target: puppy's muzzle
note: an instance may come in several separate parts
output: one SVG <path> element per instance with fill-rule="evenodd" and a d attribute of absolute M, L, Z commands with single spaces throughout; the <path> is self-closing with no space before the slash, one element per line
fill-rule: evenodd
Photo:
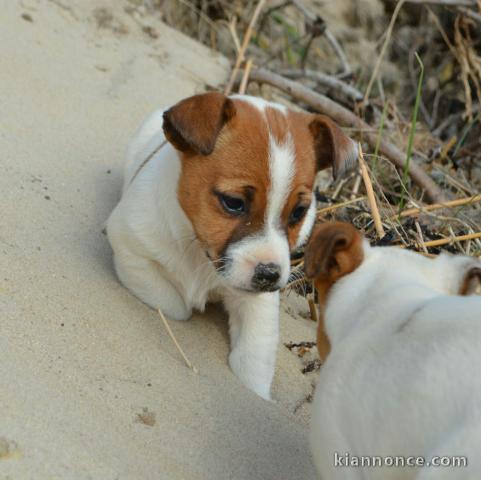
<path fill-rule="evenodd" d="M 278 281 L 281 275 L 281 269 L 279 265 L 272 263 L 265 264 L 259 263 L 255 268 L 253 277 L 252 278 L 252 288 L 257 291 L 274 291 L 279 288 Z"/>

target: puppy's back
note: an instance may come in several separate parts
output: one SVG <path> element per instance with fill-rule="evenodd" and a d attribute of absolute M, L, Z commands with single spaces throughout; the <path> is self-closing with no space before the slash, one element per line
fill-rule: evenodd
<path fill-rule="evenodd" d="M 124 169 L 124 178 L 123 191 L 125 191 L 139 167 L 146 158 L 160 145 L 164 142 L 165 138 L 162 128 L 163 122 L 163 114 L 164 110 L 160 109 L 150 114 L 146 119 L 132 138 L 129 143 L 126 150 L 126 161 Z"/>
<path fill-rule="evenodd" d="M 334 454 L 349 452 L 353 455 L 386 456 L 424 456 L 427 460 L 436 455 L 468 455 L 468 469 L 459 469 L 460 478 L 481 478 L 481 462 L 476 449 L 481 449 L 481 383 L 478 378 L 481 367 L 481 296 L 446 296 L 438 297 L 427 303 L 389 334 L 373 327 L 346 342 L 333 351 L 322 368 L 314 402 L 311 441 L 315 461 L 321 472 L 331 471 L 327 478 L 350 478 L 346 469 L 333 468 Z M 351 470 L 353 477 L 386 480 L 393 478 L 415 479 L 418 472 L 408 469 L 403 477 L 397 469 L 368 469 L 368 476 L 363 477 L 362 468 Z M 456 478 L 456 469 L 444 470 L 445 478 Z"/>

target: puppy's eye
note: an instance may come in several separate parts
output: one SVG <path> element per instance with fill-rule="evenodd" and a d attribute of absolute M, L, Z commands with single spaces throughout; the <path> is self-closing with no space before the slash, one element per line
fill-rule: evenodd
<path fill-rule="evenodd" d="M 226 212 L 234 216 L 238 216 L 242 215 L 246 213 L 246 205 L 243 199 L 223 194 L 217 194 L 221 205 Z"/>
<path fill-rule="evenodd" d="M 290 215 L 289 218 L 289 225 L 291 226 L 296 224 L 302 220 L 306 213 L 308 209 L 308 206 L 302 205 L 297 205 L 293 210 Z"/>

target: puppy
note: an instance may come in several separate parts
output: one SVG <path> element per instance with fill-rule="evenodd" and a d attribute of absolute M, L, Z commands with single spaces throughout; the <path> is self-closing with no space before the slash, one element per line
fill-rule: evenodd
<path fill-rule="evenodd" d="M 478 378 L 481 367 L 481 296 L 470 295 L 481 285 L 481 262 L 473 257 L 441 255 L 433 260 L 397 247 L 371 247 L 350 224 L 331 223 L 316 227 L 305 251 L 305 273 L 314 280 L 322 304 L 320 334 L 322 351 L 328 358 L 322 367 L 313 405 L 310 442 L 313 458 L 322 479 L 381 479 L 481 479 L 481 384 Z M 467 466 L 435 467 L 443 456 L 467 456 Z M 397 456 L 398 468 L 391 466 L 392 458 Z M 353 467 L 362 460 L 366 467 Z M 434 465 L 421 467 L 423 460 Z M 416 461 L 407 457 L 424 457 Z"/>
<path fill-rule="evenodd" d="M 357 158 L 357 146 L 326 116 L 289 111 L 283 106 L 250 96 L 225 96 L 219 93 L 207 93 L 187 98 L 166 111 L 157 111 L 146 120 L 128 147 L 122 198 L 108 220 L 107 233 L 114 252 L 115 269 L 121 282 L 140 299 L 153 308 L 160 308 L 172 319 L 187 320 L 194 309 L 202 311 L 209 300 L 222 300 L 229 316 L 231 347 L 229 364 L 240 380 L 249 388 L 265 399 L 269 399 L 278 341 L 279 289 L 285 286 L 290 272 L 290 251 L 306 241 L 314 222 L 315 200 L 312 189 L 317 171 L 331 166 L 336 176 L 353 165 Z"/>

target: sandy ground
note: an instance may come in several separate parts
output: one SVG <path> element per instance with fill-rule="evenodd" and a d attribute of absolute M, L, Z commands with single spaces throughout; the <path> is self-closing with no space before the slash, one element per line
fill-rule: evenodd
<path fill-rule="evenodd" d="M 275 403 L 265 402 L 240 385 L 226 364 L 228 345 L 226 320 L 221 310 L 215 307 L 185 323 L 171 323 L 176 336 L 200 371 L 197 375 L 184 366 L 155 312 L 140 303 L 117 282 L 112 269 L 110 248 L 101 228 L 118 198 L 123 150 L 131 133 L 153 108 L 171 104 L 181 98 L 222 82 L 227 74 L 226 61 L 159 22 L 125 11 L 125 1 L 97 2 L 89 0 L 0 0 L 0 168 L 0 479 L 263 479 L 314 479 L 307 443 L 308 405 L 304 403 L 316 374 L 302 375 L 302 360 L 281 345 L 274 388 Z M 302 317 L 306 306 L 292 295 L 282 305 L 282 342 L 314 339 L 314 325 Z"/>

